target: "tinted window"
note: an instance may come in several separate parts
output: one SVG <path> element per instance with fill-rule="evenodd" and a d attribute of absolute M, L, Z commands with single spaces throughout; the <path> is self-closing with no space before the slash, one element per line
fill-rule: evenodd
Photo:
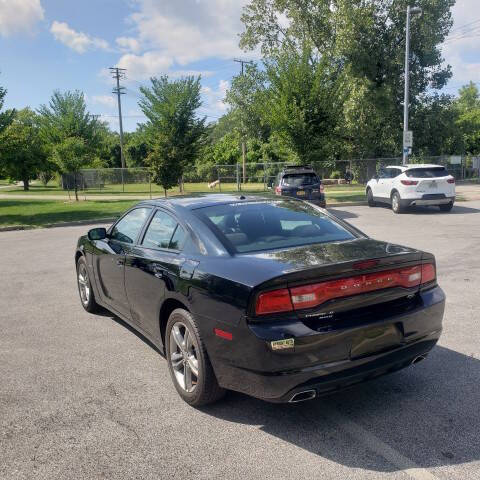
<path fill-rule="evenodd" d="M 218 235 L 225 242 L 229 243 L 236 251 L 241 253 L 321 243 L 350 240 L 355 236 L 333 220 L 307 204 L 279 200 L 277 201 L 267 201 L 236 203 L 200 208 L 195 211 Z"/>
<path fill-rule="evenodd" d="M 428 168 L 413 168 L 405 171 L 406 177 L 423 178 L 431 178 L 444 177 L 449 175 L 448 171 L 443 167 L 432 167 Z"/>
<path fill-rule="evenodd" d="M 389 169 L 390 173 L 390 178 L 394 178 L 401 174 L 402 172 L 402 170 L 397 168 L 391 168 Z"/>
<path fill-rule="evenodd" d="M 186 233 L 183 228 L 179 225 L 178 225 L 172 237 L 169 248 L 177 250 L 182 250 L 186 240 Z"/>
<path fill-rule="evenodd" d="M 164 212 L 159 210 L 155 214 L 150 223 L 147 230 L 142 243 L 144 246 L 156 248 L 169 248 L 171 240 L 177 226 L 176 220 L 171 216 Z"/>
<path fill-rule="evenodd" d="M 134 243 L 144 224 L 150 213 L 151 209 L 149 208 L 137 208 L 128 213 L 115 225 L 109 237 L 126 243 Z"/>
<path fill-rule="evenodd" d="M 297 187 L 315 184 L 319 183 L 318 177 L 313 173 L 303 173 L 301 174 L 288 174 L 283 176 L 282 185 L 286 186 L 290 186 Z"/>
<path fill-rule="evenodd" d="M 387 169 L 381 168 L 378 173 L 378 177 L 383 179 L 386 178 L 390 178 L 390 175 Z"/>

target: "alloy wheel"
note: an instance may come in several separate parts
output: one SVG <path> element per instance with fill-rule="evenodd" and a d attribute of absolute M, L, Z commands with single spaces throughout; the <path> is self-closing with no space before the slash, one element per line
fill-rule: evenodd
<path fill-rule="evenodd" d="M 84 305 L 88 305 L 90 297 L 90 285 L 88 279 L 88 275 L 86 267 L 84 263 L 80 263 L 78 270 L 78 284 L 81 300 Z"/>
<path fill-rule="evenodd" d="M 173 370 L 175 378 L 179 386 L 185 391 L 189 393 L 194 391 L 198 383 L 199 365 L 197 354 L 196 344 L 194 336 L 190 331 L 186 324 L 177 321 L 173 326 L 170 333 L 170 356 L 169 360 Z"/>

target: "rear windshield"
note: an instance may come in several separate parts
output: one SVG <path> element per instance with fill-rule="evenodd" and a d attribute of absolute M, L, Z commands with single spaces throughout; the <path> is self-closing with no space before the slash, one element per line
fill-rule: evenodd
<path fill-rule="evenodd" d="M 449 175 L 447 170 L 443 167 L 430 167 L 428 168 L 413 168 L 405 171 L 405 175 L 408 177 L 421 178 L 431 178 L 444 177 Z"/>
<path fill-rule="evenodd" d="M 195 213 L 211 228 L 224 243 L 236 252 L 241 253 L 294 247 L 304 245 L 351 240 L 356 238 L 353 234 L 330 218 L 307 204 L 291 201 L 273 200 L 236 203 L 218 205 L 196 209 Z"/>
<path fill-rule="evenodd" d="M 297 174 L 290 174 L 284 175 L 282 181 L 282 185 L 287 186 L 299 187 L 302 186 L 315 184 L 319 183 L 318 178 L 315 173 L 301 173 Z"/>

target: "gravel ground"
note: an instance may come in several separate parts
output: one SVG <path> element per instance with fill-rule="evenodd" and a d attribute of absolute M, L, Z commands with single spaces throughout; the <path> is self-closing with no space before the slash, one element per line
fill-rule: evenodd
<path fill-rule="evenodd" d="M 168 374 L 166 363 L 146 341 L 132 332 L 125 324 L 109 315 L 95 316 L 87 314 L 80 306 L 75 283 L 73 254 L 76 238 L 89 228 L 85 226 L 0 233 L 0 479 L 184 479 L 357 478 L 480 479 L 480 308 L 476 276 L 480 271 L 480 201 L 459 204 L 449 215 L 426 209 L 398 216 L 386 208 L 346 207 L 332 210 L 373 237 L 431 251 L 437 256 L 439 281 L 448 296 L 443 336 L 431 355 L 419 365 L 323 399 L 295 405 L 273 405 L 231 392 L 223 403 L 196 411 L 179 400 Z"/>

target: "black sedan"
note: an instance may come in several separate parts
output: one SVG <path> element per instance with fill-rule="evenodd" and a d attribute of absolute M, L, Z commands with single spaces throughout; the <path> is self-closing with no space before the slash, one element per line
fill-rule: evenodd
<path fill-rule="evenodd" d="M 79 239 L 75 255 L 79 293 L 83 307 L 90 313 L 102 306 L 122 318 L 155 344 L 166 357 L 173 382 L 180 396 L 191 405 L 199 406 L 220 399 L 227 388 L 274 402 L 300 402 L 402 368 L 422 360 L 436 343 L 441 333 L 445 296 L 437 283 L 434 257 L 429 253 L 371 239 L 353 227 L 318 207 L 299 200 L 285 198 L 207 195 L 140 202 L 108 229 L 95 228 Z"/>

